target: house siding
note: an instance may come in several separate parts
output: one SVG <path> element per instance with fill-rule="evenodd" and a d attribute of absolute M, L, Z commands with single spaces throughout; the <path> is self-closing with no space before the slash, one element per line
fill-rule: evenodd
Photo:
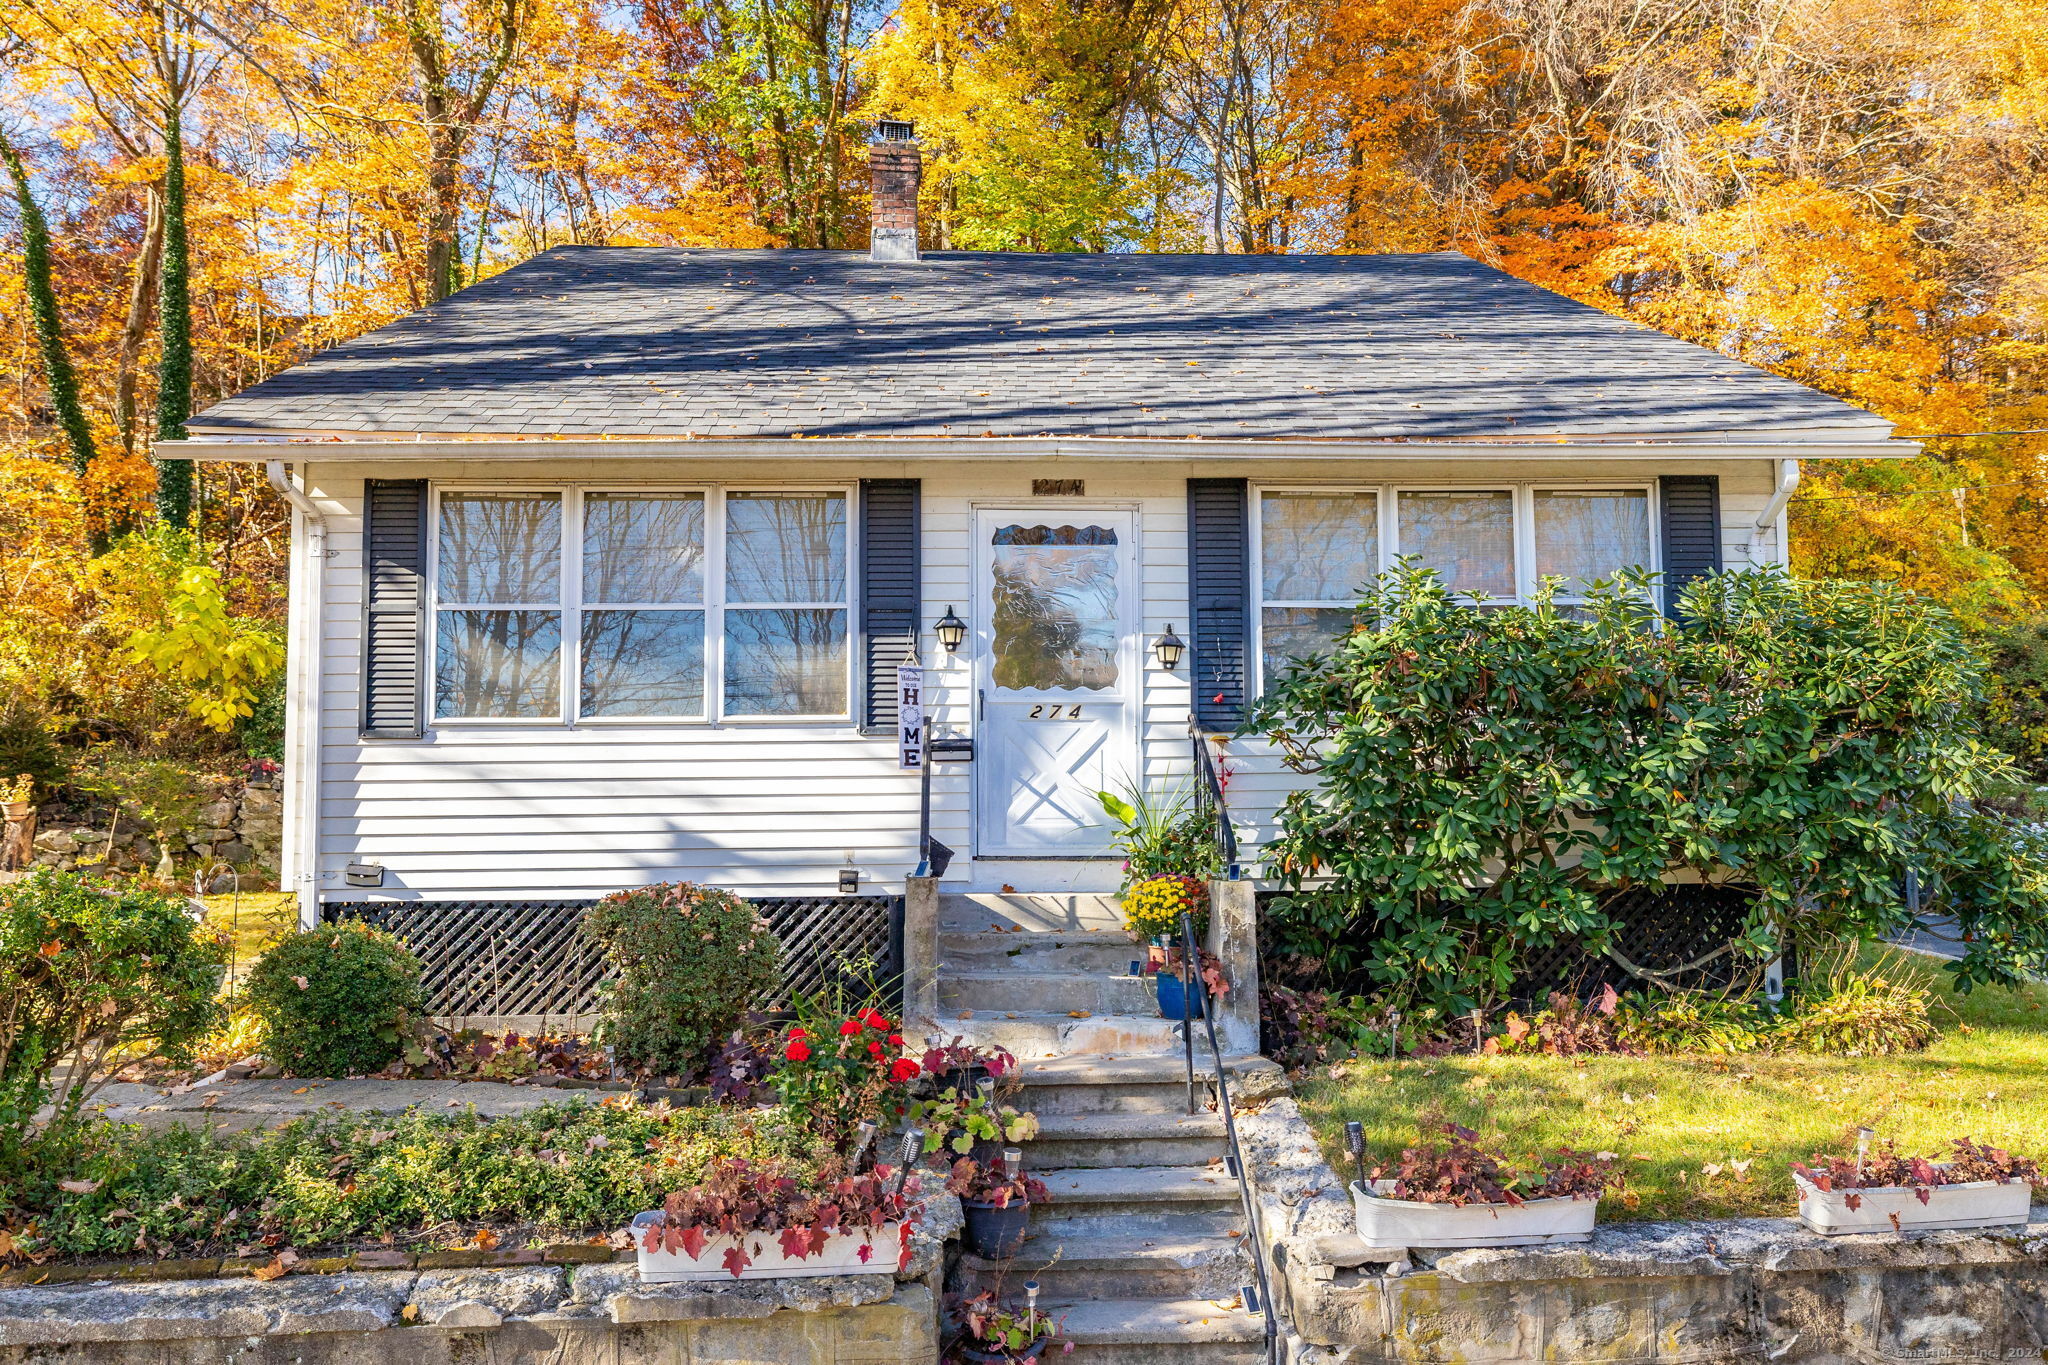
<path fill-rule="evenodd" d="M 1134 507 L 1139 519 L 1143 631 L 1149 640 L 1170 625 L 1188 632 L 1187 477 L 1245 476 L 1257 482 L 1439 482 L 1447 485 L 1537 478 L 1647 480 L 1662 472 L 1720 475 L 1724 561 L 1731 568 L 1749 563 L 1751 525 L 1770 497 L 1774 472 L 1763 460 L 1591 464 L 1569 458 L 1541 461 L 1340 463 L 1321 461 L 1064 461 L 1056 469 L 1004 462 L 790 460 L 734 465 L 731 461 L 313 464 L 309 490 L 328 514 L 329 536 L 322 603 L 318 875 L 324 897 L 568 898 L 600 895 L 625 885 L 686 878 L 760 895 L 831 891 L 849 856 L 867 889 L 896 890 L 917 859 L 918 774 L 896 770 L 893 735 L 860 735 L 855 722 L 714 725 L 431 725 L 420 740 L 362 737 L 363 481 L 397 477 L 485 483 L 722 481 L 748 487 L 872 477 L 922 480 L 922 607 L 929 710 L 942 733 L 971 733 L 975 683 L 966 651 L 950 659 L 933 644 L 928 625 L 950 604 L 966 616 L 973 607 L 968 542 L 976 503 Z M 949 886 L 1104 889 L 1116 881 L 1115 863 L 975 862 L 969 764 L 940 764 L 933 769 L 934 835 L 957 851 Z M 1141 767 L 1153 778 L 1186 771 L 1189 669 L 1146 668 L 1141 703 Z M 1227 750 L 1233 817 L 1264 837 L 1278 802 L 1297 783 L 1261 745 L 1232 741 Z M 343 867 L 358 860 L 383 864 L 387 884 L 372 893 L 343 888 Z M 1086 499 L 1032 498 L 1031 478 L 1084 477 Z M 1782 557 L 1775 528 L 1762 541 L 1765 560 Z"/>

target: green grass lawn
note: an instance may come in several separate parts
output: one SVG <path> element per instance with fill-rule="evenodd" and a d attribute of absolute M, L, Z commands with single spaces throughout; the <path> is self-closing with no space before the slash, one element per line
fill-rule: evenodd
<path fill-rule="evenodd" d="M 1301 1105 L 1335 1170 L 1350 1172 L 1341 1134 L 1346 1120 L 1361 1121 L 1371 1156 L 1394 1157 L 1429 1120 L 1464 1122 L 1510 1159 L 1526 1160 L 1561 1146 L 1619 1154 L 1630 1193 L 1603 1204 L 1603 1218 L 1791 1216 L 1796 1202 L 1788 1164 L 1818 1151 L 1853 1151 L 1855 1128 L 1867 1124 L 1905 1149 L 1937 1153 L 1956 1136 L 1968 1136 L 2048 1160 L 2048 986 L 1955 996 L 1925 958 L 1886 952 L 1885 970 L 1911 970 L 1929 980 L 1944 1035 L 1923 1053 L 1873 1058 L 1789 1056 L 1477 1057 L 1348 1062 L 1296 1086 Z"/>
<path fill-rule="evenodd" d="M 218 895 L 203 898 L 208 910 L 207 925 L 229 935 L 231 942 L 230 970 L 234 981 L 242 979 L 262 952 L 281 935 L 298 927 L 292 894 L 277 892 L 245 893 L 238 895 Z"/>

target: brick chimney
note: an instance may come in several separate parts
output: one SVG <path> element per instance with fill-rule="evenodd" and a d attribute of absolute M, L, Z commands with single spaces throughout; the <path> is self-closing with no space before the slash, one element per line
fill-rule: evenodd
<path fill-rule="evenodd" d="M 921 173 L 921 149 L 910 122 L 881 120 L 869 148 L 872 194 L 871 227 L 871 259 L 877 261 L 913 261 L 919 259 L 917 207 Z"/>

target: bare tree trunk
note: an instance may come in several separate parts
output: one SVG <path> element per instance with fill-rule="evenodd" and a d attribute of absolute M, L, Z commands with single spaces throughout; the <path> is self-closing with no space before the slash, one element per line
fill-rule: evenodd
<path fill-rule="evenodd" d="M 164 227 L 162 200 L 153 186 L 145 188 L 145 224 L 132 279 L 128 306 L 117 356 L 115 406 L 118 429 L 124 450 L 132 454 L 135 448 L 137 412 L 137 384 L 140 356 L 153 313 L 158 286 Z"/>

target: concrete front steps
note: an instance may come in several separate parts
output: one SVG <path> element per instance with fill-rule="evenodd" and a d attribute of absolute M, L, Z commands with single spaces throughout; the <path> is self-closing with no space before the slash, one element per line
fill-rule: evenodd
<path fill-rule="evenodd" d="M 1086 894 L 973 893 L 940 896 L 939 1029 L 981 1046 L 1006 1048 L 1022 1060 L 1071 1055 L 1116 1056 L 1166 1053 L 1182 1047 L 1179 1022 L 1159 1018 L 1150 982 L 1129 972 L 1129 963 L 1144 956 L 1126 930 L 1112 897 Z"/>
<path fill-rule="evenodd" d="M 1063 1320 L 1076 1365 L 1253 1365 L 1263 1359 L 1264 1319 L 1243 1310 L 1239 1289 L 1252 1279 L 1238 1188 L 1225 1165 L 1225 1127 L 1209 1080 L 1205 1041 L 1198 1048 L 1193 1115 L 1179 1023 L 1159 1018 L 1148 983 L 1128 972 L 1139 953 L 1108 896 L 984 894 L 941 897 L 940 1027 L 984 1046 L 1003 1045 L 1020 1057 L 1018 1104 L 1039 1116 L 1040 1134 L 1025 1146 L 1027 1166 L 1047 1184 L 1053 1202 L 1033 1209 L 1029 1236 L 1020 1254 L 1007 1264 L 964 1254 L 950 1271 L 949 1289 L 966 1295 L 991 1287 L 1017 1298 L 1027 1280 L 1039 1283 L 1041 1308 Z M 1260 1057 L 1228 1059 L 1234 1086 L 1274 1067 Z"/>

